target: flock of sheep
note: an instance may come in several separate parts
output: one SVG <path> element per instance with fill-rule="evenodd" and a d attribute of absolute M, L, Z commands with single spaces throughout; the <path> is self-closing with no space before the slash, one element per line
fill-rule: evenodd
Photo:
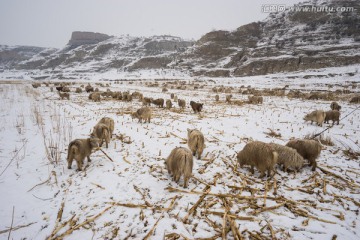
<path fill-rule="evenodd" d="M 317 168 L 316 160 L 320 154 L 322 148 L 320 143 L 316 140 L 304 139 L 299 139 L 295 140 L 290 140 L 285 146 L 273 143 L 266 143 L 259 141 L 248 142 L 243 149 L 237 155 L 237 161 L 240 166 L 249 165 L 253 174 L 255 166 L 260 173 L 260 177 L 264 177 L 266 172 L 268 177 L 271 177 L 276 165 L 282 166 L 285 172 L 290 169 L 297 171 L 305 165 L 305 160 L 309 161 L 313 171 Z M 182 175 L 184 179 L 184 187 L 187 187 L 189 178 L 192 176 L 193 162 L 193 156 L 197 155 L 197 159 L 201 159 L 201 155 L 205 147 L 205 139 L 203 134 L 198 129 L 188 129 L 188 137 L 187 141 L 189 149 L 182 147 L 175 147 L 165 161 L 165 165 L 169 173 L 173 175 L 173 180 L 178 183 Z M 68 167 L 70 170 L 73 159 L 76 159 L 78 170 L 82 170 L 85 158 L 90 162 L 90 154 L 101 147 L 105 141 L 107 148 L 114 130 L 114 120 L 108 117 L 104 117 L 97 123 L 92 132 L 90 138 L 73 140 L 68 147 Z M 86 92 L 90 93 L 89 98 L 94 101 L 100 101 L 101 97 L 109 97 L 131 102 L 133 98 L 137 98 L 145 105 L 131 114 L 131 117 L 138 119 L 140 123 L 145 122 L 150 123 L 152 115 L 151 104 L 161 107 L 171 108 L 173 104 L 171 100 L 164 101 L 163 98 L 154 99 L 145 97 L 139 92 L 135 92 L 131 94 L 128 92 L 113 92 L 108 89 L 106 92 L 100 92 L 89 84 L 85 88 Z M 331 102 L 330 111 L 316 110 L 308 114 L 304 117 L 305 121 L 315 122 L 320 126 L 330 120 L 339 124 L 340 111 L 341 107 L 337 102 Z M 69 94 L 66 86 L 56 87 L 61 99 L 65 98 L 69 99 Z M 203 107 L 203 103 L 198 103 L 190 100 L 190 105 L 194 113 L 200 113 Z M 248 96 L 248 102 L 254 104 L 259 104 L 263 103 L 263 96 Z M 178 102 L 179 108 L 185 108 L 186 104 L 185 100 L 178 99 L 176 95 L 171 94 L 171 99 Z M 231 101 L 232 95 L 226 95 L 226 103 Z M 215 101 L 219 101 L 219 95 L 215 95 Z M 82 92 L 81 88 L 77 88 L 75 92 Z"/>

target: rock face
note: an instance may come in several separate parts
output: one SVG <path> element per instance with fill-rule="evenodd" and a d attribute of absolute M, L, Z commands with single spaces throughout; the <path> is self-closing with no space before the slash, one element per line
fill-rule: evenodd
<path fill-rule="evenodd" d="M 104 34 L 100 33 L 88 32 L 74 31 L 76 32 L 73 32 L 70 40 L 68 43 L 68 45 L 74 46 L 78 46 L 88 44 L 96 44 L 100 42 L 104 41 L 110 38 L 111 38 L 111 36 Z"/>
<path fill-rule="evenodd" d="M 298 71 L 355 64 L 360 63 L 360 14 L 360 1 L 354 0 L 343 0 L 321 1 L 315 0 L 299 4 L 283 12 L 271 13 L 265 21 L 251 23 L 240 27 L 234 31 L 216 31 L 205 34 L 195 45 L 180 57 L 184 60 L 180 66 L 193 68 L 193 75 L 217 76 L 243 76 L 260 75 L 272 73 Z M 338 7 L 342 8 L 349 7 L 348 11 L 336 11 Z M 331 12 L 324 9 L 335 9 Z M 315 12 L 311 9 L 315 7 Z"/>

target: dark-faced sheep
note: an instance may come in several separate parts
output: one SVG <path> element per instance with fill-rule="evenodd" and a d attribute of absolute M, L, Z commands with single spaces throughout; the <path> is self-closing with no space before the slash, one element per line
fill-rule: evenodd
<path fill-rule="evenodd" d="M 145 124 L 147 120 L 148 123 L 150 123 L 152 113 L 151 108 L 147 107 L 143 107 L 139 109 L 135 112 L 131 114 L 133 120 L 135 118 L 139 119 L 139 122 L 142 123 L 142 120 L 145 120 Z"/>
<path fill-rule="evenodd" d="M 337 110 L 329 110 L 331 111 L 327 111 L 326 114 L 324 122 L 327 123 L 329 123 L 329 120 L 332 120 L 333 126 L 336 121 L 338 126 L 339 124 L 340 112 Z"/>
<path fill-rule="evenodd" d="M 152 104 L 153 104 L 160 107 L 161 108 L 165 107 L 164 106 L 164 99 L 163 98 L 159 98 L 159 99 L 152 100 Z"/>
<path fill-rule="evenodd" d="M 70 96 L 69 93 L 65 92 L 65 93 L 58 92 L 59 95 L 62 100 L 65 98 L 69 100 Z"/>
<path fill-rule="evenodd" d="M 316 160 L 320 154 L 321 150 L 321 145 L 318 141 L 314 140 L 305 139 L 303 140 L 297 139 L 299 140 L 291 140 L 285 145 L 294 149 L 305 159 L 307 159 L 310 163 L 312 167 L 312 171 L 315 171 L 317 165 Z"/>
<path fill-rule="evenodd" d="M 191 106 L 193 111 L 195 112 L 193 113 L 198 113 L 202 111 L 203 105 L 202 103 L 198 103 L 193 101 L 190 101 L 190 106 Z"/>
<path fill-rule="evenodd" d="M 181 99 L 178 99 L 178 104 L 180 108 L 185 108 L 186 104 L 185 100 Z"/>
<path fill-rule="evenodd" d="M 111 138 L 114 131 L 114 120 L 112 118 L 108 117 L 104 117 L 97 123 L 100 124 L 105 124 L 108 128 L 110 132 L 110 136 Z"/>
<path fill-rule="evenodd" d="M 261 174 L 260 177 L 265 177 L 265 170 L 270 178 L 271 175 L 271 171 L 274 171 L 275 164 L 277 163 L 278 158 L 278 154 L 272 146 L 266 143 L 258 141 L 254 141 L 246 144 L 244 148 L 237 154 L 237 160 L 241 167 L 244 165 L 251 165 L 251 173 L 254 173 L 254 167 L 256 167 Z"/>
<path fill-rule="evenodd" d="M 91 137 L 93 138 L 97 138 L 101 140 L 100 146 L 102 146 L 103 142 L 107 143 L 106 144 L 106 148 L 108 148 L 108 145 L 110 141 L 111 135 L 110 131 L 107 125 L 102 123 L 98 123 L 94 128 L 92 134 L 91 132 Z"/>
<path fill-rule="evenodd" d="M 195 129 L 187 129 L 188 135 L 188 145 L 190 149 L 192 152 L 193 156 L 195 156 L 197 152 L 197 158 L 201 160 L 201 156 L 205 147 L 205 140 L 203 135 L 199 130 Z"/>
<path fill-rule="evenodd" d="M 286 172 L 288 168 L 295 169 L 293 170 L 297 171 L 302 168 L 304 164 L 304 160 L 302 156 L 294 149 L 289 147 L 278 144 L 272 143 L 270 143 L 270 146 L 274 148 L 274 149 L 278 154 L 278 162 L 277 160 L 278 165 L 282 165 L 283 166 L 283 170 Z"/>
<path fill-rule="evenodd" d="M 62 92 L 63 86 L 59 86 L 55 88 L 57 89 L 56 90 L 60 92 L 61 90 Z"/>
<path fill-rule="evenodd" d="M 168 157 L 165 162 L 166 167 L 168 171 L 168 173 L 173 175 L 173 180 L 177 183 L 178 183 L 182 175 L 184 178 L 184 188 L 187 188 L 189 179 L 192 175 L 193 163 L 193 157 L 190 150 L 186 148 L 180 147 L 176 147 L 178 148 L 173 149 Z"/>
<path fill-rule="evenodd" d="M 167 109 L 171 109 L 172 107 L 172 101 L 168 99 L 167 101 L 166 99 L 166 107 Z"/>
<path fill-rule="evenodd" d="M 94 92 L 94 88 L 90 85 L 87 85 L 85 88 L 85 90 L 87 93 L 92 92 Z"/>
<path fill-rule="evenodd" d="M 318 126 L 322 126 L 323 123 L 325 119 L 326 115 L 326 113 L 324 111 L 320 110 L 316 110 L 310 113 L 305 115 L 304 120 L 307 121 L 311 121 L 311 125 L 314 122 L 316 122 Z"/>
<path fill-rule="evenodd" d="M 330 104 L 330 108 L 333 110 L 335 110 L 340 111 L 341 109 L 341 107 L 337 102 L 333 102 Z"/>
<path fill-rule="evenodd" d="M 96 150 L 100 145 L 101 140 L 97 138 L 88 138 L 86 139 L 78 139 L 71 141 L 68 147 L 68 156 L 67 154 L 68 169 L 71 169 L 71 166 L 74 159 L 76 160 L 78 169 L 81 172 L 85 157 L 87 157 L 88 162 L 91 162 L 90 156 L 93 150 Z"/>

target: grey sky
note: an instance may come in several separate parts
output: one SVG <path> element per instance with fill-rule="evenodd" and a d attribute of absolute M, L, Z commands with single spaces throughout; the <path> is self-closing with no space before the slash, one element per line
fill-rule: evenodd
<path fill-rule="evenodd" d="M 66 45 L 73 31 L 93 31 L 118 36 L 124 34 L 128 34 L 132 36 L 148 36 L 166 34 L 182 37 L 188 39 L 197 39 L 206 33 L 213 30 L 233 30 L 240 26 L 251 22 L 265 19 L 267 14 L 261 12 L 261 5 L 266 4 L 285 4 L 289 6 L 302 0 L 190 0 L 0 0 L 0 44 L 13 45 L 26 45 L 61 48 Z"/>

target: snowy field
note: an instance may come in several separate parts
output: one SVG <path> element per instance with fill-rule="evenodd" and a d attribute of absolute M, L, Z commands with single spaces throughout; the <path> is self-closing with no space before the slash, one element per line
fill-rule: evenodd
<path fill-rule="evenodd" d="M 360 168 L 359 164 L 360 110 L 355 110 L 359 105 L 349 103 L 349 99 L 360 91 L 359 74 L 351 77 L 330 77 L 318 79 L 293 79 L 259 77 L 230 80 L 175 81 L 157 81 L 158 87 L 147 85 L 156 81 L 101 81 L 102 87 L 91 81 L 92 86 L 104 91 L 108 88 L 114 91 L 139 91 L 146 97 L 170 99 L 171 92 L 188 103 L 182 111 L 175 102 L 171 110 L 151 106 L 154 115 L 150 123 L 141 124 L 131 118 L 130 113 L 143 105 L 138 99 L 128 102 L 110 99 L 94 102 L 88 100 L 88 93 L 75 93 L 75 88 L 88 83 L 78 82 L 71 86 L 70 100 L 60 100 L 56 90 L 50 91 L 53 82 L 48 86 L 42 85 L 38 88 L 33 88 L 30 81 L 4 81 L 0 83 L 1 108 L 0 141 L 0 187 L 1 191 L 0 228 L 0 239 L 56 239 L 301 239 L 360 239 Z M 330 110 L 331 100 L 307 100 L 282 96 L 264 96 L 264 104 L 247 104 L 247 95 L 238 93 L 242 85 L 257 89 L 280 88 L 289 85 L 288 90 L 299 89 L 308 94 L 311 90 L 344 91 L 348 94 L 338 94 L 338 102 L 342 107 L 340 124 L 326 130 L 321 136 L 333 145 L 324 144 L 318 161 L 318 167 L 314 173 L 308 165 L 296 173 L 285 173 L 278 167 L 274 178 L 259 178 L 259 171 L 252 175 L 249 167 L 240 168 L 236 163 L 236 154 L 251 140 L 285 144 L 292 138 L 303 138 L 319 132 L 332 125 L 326 123 L 322 127 L 303 122 L 304 115 L 316 109 Z M 107 155 L 100 151 L 92 153 L 92 163 L 86 163 L 85 171 L 77 172 L 75 161 L 71 169 L 67 169 L 66 157 L 69 141 L 78 138 L 87 138 L 98 121 L 105 116 L 113 118 L 115 122 L 115 130 L 109 148 L 102 148 Z M 193 177 L 189 182 L 189 188 L 182 188 L 182 178 L 179 185 L 173 181 L 164 166 L 164 161 L 174 147 L 181 146 L 187 147 L 187 128 L 196 128 L 202 131 L 206 140 L 206 147 L 201 159 L 194 159 Z M 233 103 L 225 103 L 225 93 L 215 93 L 212 89 L 221 85 L 232 87 Z M 201 114 L 194 114 L 189 105 L 190 100 L 205 103 Z M 165 82 L 179 83 L 167 85 L 168 92 L 161 92 Z M 220 95 L 220 102 L 215 101 L 215 94 Z"/>

